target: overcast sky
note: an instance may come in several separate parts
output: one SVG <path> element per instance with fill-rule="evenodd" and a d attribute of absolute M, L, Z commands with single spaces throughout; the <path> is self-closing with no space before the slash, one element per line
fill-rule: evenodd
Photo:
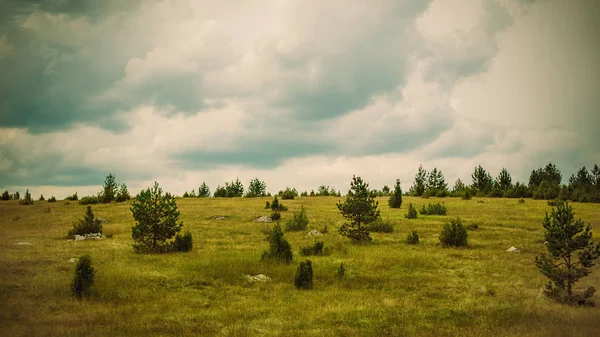
<path fill-rule="evenodd" d="M 353 174 L 360 175 L 375 189 L 401 178 L 403 190 L 409 189 L 419 165 L 441 169 L 451 187 L 457 178 L 469 183 L 474 166 L 481 165 L 494 176 L 505 166 L 517 181 L 527 181 L 531 170 L 552 161 L 563 172 L 564 182 L 578 167 L 600 164 L 600 1 L 440 0 L 307 1 L 303 0 L 256 1 L 187 1 L 2 0 L 0 10 L 0 189 L 63 197 L 78 191 L 80 196 L 97 192 L 110 171 L 134 193 L 158 180 L 164 190 L 180 194 L 206 181 L 212 189 L 238 177 L 246 185 L 255 176 L 266 182 L 268 191 L 276 192 L 288 185 L 303 191 L 329 185 L 346 192 Z"/>

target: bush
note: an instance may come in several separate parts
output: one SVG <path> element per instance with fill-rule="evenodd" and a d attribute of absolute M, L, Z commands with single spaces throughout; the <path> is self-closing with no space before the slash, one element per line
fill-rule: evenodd
<path fill-rule="evenodd" d="M 284 238 L 284 234 L 278 222 L 273 227 L 268 233 L 269 249 L 268 251 L 264 251 L 261 257 L 261 260 L 266 260 L 266 259 L 279 261 L 284 262 L 287 264 L 291 263 L 293 258 L 293 254 L 290 243 Z"/>
<path fill-rule="evenodd" d="M 43 195 L 44 194 L 40 195 L 40 196 L 38 200 L 39 201 L 45 201 L 45 199 Z"/>
<path fill-rule="evenodd" d="M 448 191 L 444 189 L 440 189 L 442 190 L 437 190 L 436 193 L 436 197 L 440 198 L 444 198 L 448 196 Z"/>
<path fill-rule="evenodd" d="M 298 268 L 295 276 L 295 280 L 294 284 L 297 289 L 302 289 L 307 290 L 313 288 L 313 275 L 312 264 L 310 260 L 306 260 L 305 262 L 301 262 Z"/>
<path fill-rule="evenodd" d="M 99 201 L 98 197 L 92 196 L 84 196 L 79 200 L 79 204 L 82 205 L 98 204 L 99 202 Z"/>
<path fill-rule="evenodd" d="M 70 196 L 68 196 L 64 199 L 66 200 L 73 201 L 77 201 L 78 199 L 77 191 L 76 193 Z"/>
<path fill-rule="evenodd" d="M 74 295 L 79 299 L 90 294 L 90 289 L 94 282 L 95 271 L 92 265 L 91 257 L 88 255 L 82 255 L 79 259 L 76 265 L 75 274 L 73 280 L 71 284 L 71 289 Z"/>
<path fill-rule="evenodd" d="M 556 199 L 554 200 L 548 200 L 547 203 L 549 206 L 554 206 L 552 207 L 558 206 L 556 205 L 563 203 L 560 200 Z"/>
<path fill-rule="evenodd" d="M 447 211 L 446 205 L 438 203 L 432 204 L 434 203 L 430 203 L 427 205 L 422 205 L 424 206 L 420 209 L 419 213 L 423 215 L 446 215 Z"/>
<path fill-rule="evenodd" d="M 2 195 L 1 200 L 5 201 L 10 200 L 10 195 L 8 191 L 6 190 L 5 190 Z"/>
<path fill-rule="evenodd" d="M 322 241 L 316 241 L 312 246 L 304 247 L 300 247 L 300 254 L 304 256 L 319 255 L 324 255 L 324 249 L 323 251 L 324 246 L 324 242 Z"/>
<path fill-rule="evenodd" d="M 402 190 L 400 186 L 400 181 L 398 178 L 395 183 L 394 190 L 393 192 L 390 196 L 388 200 L 388 204 L 390 208 L 400 208 L 402 204 Z"/>
<path fill-rule="evenodd" d="M 441 242 L 444 246 L 452 246 L 456 247 L 467 246 L 468 236 L 467 230 L 464 227 L 460 218 L 451 219 L 450 223 L 445 224 L 439 238 Z"/>
<path fill-rule="evenodd" d="M 521 197 L 518 201 L 518 203 L 525 203 L 525 200 Z"/>
<path fill-rule="evenodd" d="M 470 230 L 478 230 L 479 228 L 478 224 L 476 223 L 471 224 L 467 225 L 467 229 Z"/>
<path fill-rule="evenodd" d="M 274 211 L 286 211 L 289 209 L 281 203 L 279 203 L 277 196 L 275 196 L 271 204 L 271 209 Z"/>
<path fill-rule="evenodd" d="M 369 224 L 365 225 L 365 226 L 369 232 L 390 233 L 394 232 L 394 227 L 392 222 L 388 219 L 384 220 L 380 218 L 377 219 L 377 220 Z"/>
<path fill-rule="evenodd" d="M 280 215 L 279 211 L 275 211 L 277 212 L 272 212 L 271 215 L 271 220 L 274 220 L 275 221 L 280 219 L 281 217 L 281 213 Z"/>
<path fill-rule="evenodd" d="M 24 199 L 20 200 L 19 203 L 19 204 L 24 205 L 30 205 L 34 203 L 34 202 L 29 191 L 30 190 L 26 190 L 25 196 Z"/>
<path fill-rule="evenodd" d="M 461 197 L 462 200 L 471 200 L 472 196 L 472 194 L 469 188 L 466 188 L 462 194 Z"/>
<path fill-rule="evenodd" d="M 170 193 L 162 194 L 162 190 L 156 182 L 154 186 L 140 192 L 132 203 L 130 209 L 136 222 L 132 229 L 132 237 L 134 241 L 134 249 L 138 252 L 144 252 L 163 253 L 169 251 L 171 247 L 169 240 L 179 233 L 183 226 L 182 222 L 178 222 L 179 213 L 175 198 Z"/>
<path fill-rule="evenodd" d="M 291 189 L 289 187 L 285 187 L 287 188 L 283 191 L 280 191 L 279 194 L 283 200 L 293 200 L 298 194 L 297 190 L 295 188 Z"/>
<path fill-rule="evenodd" d="M 416 208 L 411 204 L 413 203 L 409 203 L 408 211 L 406 215 L 405 214 L 405 218 L 410 219 L 415 219 L 419 216 L 417 216 L 417 212 Z"/>
<path fill-rule="evenodd" d="M 172 250 L 176 252 L 187 252 L 192 250 L 193 244 L 193 238 L 191 233 L 190 232 L 186 232 L 183 236 L 179 234 L 176 235 L 173 243 Z"/>
<path fill-rule="evenodd" d="M 270 203 L 271 202 L 267 201 L 266 200 L 265 209 L 270 209 L 271 207 Z"/>
<path fill-rule="evenodd" d="M 306 229 L 309 222 L 309 221 L 306 215 L 306 212 L 303 206 L 302 206 L 300 210 L 300 212 L 296 213 L 295 211 L 291 219 L 286 223 L 285 227 L 286 231 L 302 231 Z"/>
<path fill-rule="evenodd" d="M 55 203 L 56 201 L 56 200 L 55 196 L 53 196 L 47 200 L 49 201 L 47 202 L 51 203 Z"/>
<path fill-rule="evenodd" d="M 410 244 L 418 244 L 419 242 L 419 236 L 417 231 L 415 230 L 413 230 L 408 234 L 407 239 L 407 243 Z"/>
<path fill-rule="evenodd" d="M 102 233 L 103 229 L 102 228 L 102 220 L 96 219 L 92 211 L 92 207 L 88 205 L 87 208 L 86 213 L 83 219 L 79 219 L 77 223 L 73 225 L 73 229 L 69 231 L 67 236 L 72 239 L 76 235 L 83 235 L 95 233 Z"/>

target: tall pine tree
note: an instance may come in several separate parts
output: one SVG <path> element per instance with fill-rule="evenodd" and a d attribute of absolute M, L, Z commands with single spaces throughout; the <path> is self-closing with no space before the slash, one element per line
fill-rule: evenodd
<path fill-rule="evenodd" d="M 343 217 L 350 221 L 343 224 L 339 230 L 340 234 L 358 242 L 367 242 L 372 240 L 366 225 L 373 222 L 379 218 L 380 214 L 378 207 L 378 203 L 368 189 L 369 184 L 365 182 L 359 177 L 353 176 L 350 190 L 349 190 L 344 203 L 338 202 L 336 205 Z"/>
<path fill-rule="evenodd" d="M 394 186 L 394 190 L 391 194 L 388 200 L 388 204 L 390 208 L 400 208 L 402 204 L 402 190 L 400 184 L 400 180 L 396 178 L 396 182 Z"/>

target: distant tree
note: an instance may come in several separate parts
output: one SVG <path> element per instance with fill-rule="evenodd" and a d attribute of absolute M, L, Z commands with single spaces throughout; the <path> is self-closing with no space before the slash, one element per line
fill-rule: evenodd
<path fill-rule="evenodd" d="M 186 191 L 185 191 L 182 196 L 184 198 L 189 198 L 190 196 L 190 194 Z"/>
<path fill-rule="evenodd" d="M 388 185 L 384 185 L 381 190 L 381 192 L 382 192 L 384 196 L 386 196 L 390 195 L 391 190 L 390 189 Z"/>
<path fill-rule="evenodd" d="M 6 200 L 10 200 L 10 195 L 8 191 L 6 191 L 8 190 L 4 191 L 2 195 L 1 200 L 6 201 Z"/>
<path fill-rule="evenodd" d="M 529 189 L 533 198 L 538 199 L 546 199 L 551 200 L 557 198 L 560 191 L 560 185 L 562 181 L 562 175 L 555 165 L 550 162 L 546 167 L 532 171 L 529 181 Z"/>
<path fill-rule="evenodd" d="M 278 195 L 280 195 L 283 200 L 292 200 L 299 195 L 296 189 L 294 188 L 290 189 L 289 187 L 286 187 L 286 189 L 282 191 L 279 191 Z"/>
<path fill-rule="evenodd" d="M 53 203 L 57 201 L 56 200 L 55 196 L 53 196 L 49 198 L 48 201 L 49 203 Z"/>
<path fill-rule="evenodd" d="M 198 197 L 201 198 L 206 198 L 210 197 L 210 190 L 208 186 L 205 182 L 203 182 L 198 191 Z"/>
<path fill-rule="evenodd" d="M 25 196 L 24 199 L 19 201 L 19 204 L 24 205 L 30 205 L 34 203 L 34 202 L 29 191 L 30 190 L 26 190 Z"/>
<path fill-rule="evenodd" d="M 125 183 L 122 183 L 119 188 L 116 198 L 116 201 L 119 202 L 124 202 L 131 199 L 129 192 Z"/>
<path fill-rule="evenodd" d="M 394 190 L 392 194 L 390 196 L 388 200 L 388 204 L 390 208 L 400 208 L 402 204 L 402 190 L 400 184 L 400 180 L 396 178 L 396 182 L 394 186 Z"/>
<path fill-rule="evenodd" d="M 258 197 L 262 197 L 266 196 L 266 183 L 263 181 L 261 181 L 257 178 L 255 178 L 250 181 L 245 197 L 249 198 Z"/>
<path fill-rule="evenodd" d="M 458 178 L 455 183 L 452 191 L 454 195 L 455 194 L 459 194 L 463 192 L 465 188 L 465 186 L 463 182 L 462 182 L 460 178 Z"/>
<path fill-rule="evenodd" d="M 20 200 L 21 198 L 20 199 L 20 195 L 19 191 L 17 191 L 12 195 L 12 199 L 15 200 Z"/>
<path fill-rule="evenodd" d="M 417 174 L 416 174 L 413 186 L 411 188 L 412 194 L 416 196 L 422 196 L 426 190 L 428 177 L 427 171 L 420 165 Z"/>
<path fill-rule="evenodd" d="M 322 185 L 320 186 L 319 186 L 317 194 L 319 196 L 330 196 L 329 187 L 329 186 Z"/>
<path fill-rule="evenodd" d="M 493 185 L 493 180 L 490 174 L 484 169 L 480 166 L 475 167 L 473 174 L 471 175 L 473 183 L 473 188 L 476 189 L 479 195 L 484 195 L 488 193 L 491 189 Z"/>
<path fill-rule="evenodd" d="M 594 186 L 598 189 L 600 189 L 600 169 L 597 164 L 595 164 L 593 169 L 592 170 L 592 178 Z"/>
<path fill-rule="evenodd" d="M 45 201 L 45 199 L 43 195 L 44 194 L 41 194 L 38 200 L 39 201 Z"/>
<path fill-rule="evenodd" d="M 68 231 L 67 237 L 72 238 L 76 235 L 80 235 L 82 236 L 88 234 L 98 233 L 102 234 L 103 230 L 101 220 L 97 219 L 93 214 L 92 207 L 88 205 L 86 209 L 86 213 L 83 219 L 80 219 L 74 224 L 72 229 Z"/>
<path fill-rule="evenodd" d="M 169 251 L 171 247 L 171 240 L 175 235 L 179 233 L 183 226 L 182 222 L 178 222 L 178 218 L 180 214 L 177 208 L 175 197 L 168 193 L 164 194 L 156 181 L 154 186 L 140 192 L 131 204 L 131 212 L 136 223 L 132 228 L 132 237 L 134 241 L 134 248 L 139 252 L 144 252 L 163 253 Z"/>
<path fill-rule="evenodd" d="M 510 174 L 507 170 L 506 168 L 502 168 L 496 180 L 498 186 L 500 190 L 505 191 L 509 190 L 512 186 L 512 179 Z"/>
<path fill-rule="evenodd" d="M 429 174 L 427 178 L 426 186 L 426 190 L 430 190 L 435 192 L 440 191 L 447 191 L 447 184 L 443 175 L 442 171 L 434 167 L 434 168 Z"/>
<path fill-rule="evenodd" d="M 115 176 L 111 173 L 110 174 L 106 176 L 103 188 L 101 202 L 105 203 L 109 203 L 115 200 L 116 195 L 118 186 L 115 180 Z"/>
<path fill-rule="evenodd" d="M 588 275 L 595 262 L 600 256 L 600 244 L 594 245 L 590 223 L 585 228 L 582 219 L 574 220 L 574 212 L 568 204 L 559 203 L 556 210 L 552 209 L 550 216 L 546 213 L 543 225 L 546 231 L 544 236 L 548 253 L 536 257 L 536 267 L 550 280 L 546 287 L 545 294 L 549 297 L 565 303 L 583 305 L 592 297 L 595 291 L 594 287 L 590 287 L 581 294 L 573 294 L 573 287 L 580 279 Z M 577 262 L 574 256 L 577 252 Z"/>
<path fill-rule="evenodd" d="M 359 177 L 353 176 L 350 190 L 349 190 L 344 203 L 338 202 L 336 205 L 343 217 L 351 221 L 342 225 L 339 230 L 340 234 L 349 238 L 355 241 L 372 241 L 366 226 L 379 218 L 380 214 L 378 207 L 378 203 L 370 193 L 368 188 L 369 184 L 365 182 Z"/>
<path fill-rule="evenodd" d="M 309 192 L 305 191 L 301 193 L 300 196 L 303 197 L 307 197 L 308 195 L 308 193 Z"/>
<path fill-rule="evenodd" d="M 72 201 L 76 201 L 80 198 L 78 198 L 78 194 L 76 191 L 73 195 L 69 196 L 66 197 L 65 200 Z"/>
<path fill-rule="evenodd" d="M 225 187 L 222 187 L 218 185 L 215 190 L 214 195 L 215 199 L 216 198 L 220 197 L 223 198 L 227 197 L 227 191 Z"/>

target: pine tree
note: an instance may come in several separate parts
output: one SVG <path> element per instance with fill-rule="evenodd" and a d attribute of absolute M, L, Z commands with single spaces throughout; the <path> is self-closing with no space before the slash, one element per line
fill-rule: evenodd
<path fill-rule="evenodd" d="M 372 240 L 365 225 L 373 222 L 379 218 L 380 214 L 378 207 L 378 203 L 370 193 L 368 188 L 369 184 L 365 182 L 359 177 L 353 176 L 350 190 L 349 190 L 344 203 L 337 202 L 336 206 L 344 217 L 351 222 L 345 223 L 339 229 L 340 234 L 349 238 L 355 241 L 370 241 Z"/>
<path fill-rule="evenodd" d="M 25 196 L 24 199 L 19 201 L 19 204 L 24 205 L 30 205 L 34 203 L 34 202 L 29 191 L 30 190 L 26 190 Z"/>
<path fill-rule="evenodd" d="M 402 204 L 402 190 L 400 184 L 400 180 L 396 178 L 396 182 L 394 186 L 394 190 L 392 194 L 390 196 L 388 200 L 388 204 L 390 208 L 400 208 Z"/>
<path fill-rule="evenodd" d="M 465 189 L 465 185 L 464 184 L 461 180 L 462 179 L 458 178 L 455 183 L 452 192 L 455 193 L 460 193 Z"/>
<path fill-rule="evenodd" d="M 119 202 L 124 202 L 128 200 L 130 200 L 131 197 L 128 191 L 127 187 L 125 183 L 122 183 L 120 186 L 118 193 L 116 197 L 116 201 Z"/>
<path fill-rule="evenodd" d="M 284 238 L 284 234 L 278 222 L 269 232 L 267 238 L 269 242 L 269 250 L 263 252 L 261 259 L 264 260 L 266 259 L 277 260 L 284 262 L 287 264 L 291 263 L 293 259 L 293 254 L 290 243 Z"/>
<path fill-rule="evenodd" d="M 89 204 L 86 209 L 86 213 L 83 219 L 79 219 L 78 222 L 74 224 L 72 229 L 68 233 L 68 237 L 72 238 L 75 235 L 82 235 L 82 236 L 87 234 L 98 233 L 102 234 L 103 230 L 102 226 L 102 222 L 98 219 L 96 219 L 93 213 L 92 208 Z"/>
<path fill-rule="evenodd" d="M 484 195 L 490 191 L 493 185 L 493 180 L 490 174 L 484 169 L 480 165 L 475 168 L 473 174 L 471 175 L 473 183 L 473 187 L 477 190 L 480 195 Z"/>
<path fill-rule="evenodd" d="M 249 198 L 258 197 L 262 197 L 266 196 L 266 184 L 265 182 L 258 179 L 259 178 L 255 178 L 251 180 L 249 184 L 247 193 L 246 193 L 245 197 Z"/>
<path fill-rule="evenodd" d="M 208 186 L 205 182 L 203 182 L 198 191 L 198 197 L 201 198 L 206 198 L 210 197 L 210 190 Z"/>
<path fill-rule="evenodd" d="M 79 258 L 76 266 L 74 278 L 71 284 L 71 289 L 74 295 L 79 299 L 90 294 L 90 289 L 94 282 L 95 271 L 92 265 L 91 257 L 88 255 L 84 255 Z"/>
<path fill-rule="evenodd" d="M 426 189 L 427 177 L 428 177 L 427 172 L 420 164 L 418 171 L 418 172 L 415 177 L 414 186 L 410 189 L 412 190 L 414 195 L 417 196 L 422 196 Z"/>
<path fill-rule="evenodd" d="M 298 289 L 308 290 L 313 288 L 313 276 L 312 263 L 309 259 L 304 262 L 301 262 L 296 272 L 295 277 L 295 287 Z"/>
<path fill-rule="evenodd" d="M 10 200 L 10 195 L 8 191 L 6 190 L 5 190 L 2 195 L 2 198 L 1 198 L 3 201 Z"/>
<path fill-rule="evenodd" d="M 182 229 L 183 223 L 177 221 L 180 214 L 177 208 L 175 197 L 168 193 L 164 194 L 156 181 L 154 186 L 140 192 L 132 203 L 130 209 L 136 222 L 132 229 L 132 237 L 135 242 L 133 246 L 138 252 L 148 252 L 161 253 L 169 251 L 171 244 L 170 240 Z"/>
<path fill-rule="evenodd" d="M 502 168 L 502 169 L 498 175 L 496 181 L 500 190 L 505 191 L 506 191 L 511 188 L 512 188 L 512 179 L 510 174 L 507 170 L 506 168 Z"/>
<path fill-rule="evenodd" d="M 115 194 L 116 196 L 118 186 L 115 180 L 115 176 L 111 173 L 107 176 L 106 176 L 103 188 L 102 196 L 101 201 L 104 203 L 109 203 L 115 200 Z"/>
<path fill-rule="evenodd" d="M 594 246 L 590 224 L 585 227 L 582 219 L 574 220 L 574 213 L 570 205 L 559 203 L 556 210 L 552 209 L 550 216 L 546 213 L 543 225 L 546 231 L 544 236 L 548 253 L 537 256 L 535 262 L 541 273 L 550 280 L 546 286 L 545 294 L 549 297 L 565 303 L 582 305 L 588 303 L 588 299 L 592 297 L 595 291 L 594 287 L 590 287 L 581 294 L 574 294 L 573 287 L 576 282 L 590 273 L 590 268 L 594 266 L 594 261 L 600 257 L 600 243 Z M 574 256 L 577 252 L 577 262 Z"/>

